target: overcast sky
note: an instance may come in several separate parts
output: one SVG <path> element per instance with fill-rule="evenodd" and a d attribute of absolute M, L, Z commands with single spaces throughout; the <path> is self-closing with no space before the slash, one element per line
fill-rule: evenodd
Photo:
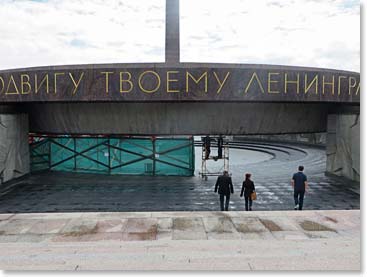
<path fill-rule="evenodd" d="M 207 62 L 273 64 L 305 66 L 341 69 L 360 72 L 360 2 L 355 0 L 200 0 L 181 0 L 180 6 L 181 18 L 181 62 Z M 0 69 L 35 66 L 69 64 L 143 62 L 164 62 L 165 28 L 165 0 L 91 0 L 87 1 L 55 0 L 0 0 Z"/>

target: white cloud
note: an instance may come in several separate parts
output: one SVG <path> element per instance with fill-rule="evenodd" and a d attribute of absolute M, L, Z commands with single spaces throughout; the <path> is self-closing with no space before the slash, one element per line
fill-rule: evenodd
<path fill-rule="evenodd" d="M 359 1 L 351 0 L 227 0 L 181 0 L 181 62 L 192 62 L 260 63 L 320 67 L 359 71 L 360 63 L 360 42 Z M 55 0 L 22 1 L 0 0 L 0 54 L 0 69 L 34 66 L 68 64 L 100 63 L 149 62 L 164 62 L 165 0 L 114 0 L 110 1 L 96 0 L 87 1 Z"/>
<path fill-rule="evenodd" d="M 45 65 L 97 63 L 142 62 L 149 62 L 164 61 L 165 3 L 164 0 L 144 0 L 105 1 L 99 0 L 85 1 L 52 0 L 43 2 L 25 1 L 2 1 L 0 7 L 0 16 L 2 23 L 0 27 L 0 49 L 1 57 L 0 68 L 8 68 Z"/>
<path fill-rule="evenodd" d="M 233 0 L 229 1 L 203 0 L 186 0 L 181 2 L 181 14 L 182 18 L 181 27 L 181 60 L 187 62 L 261 63 L 332 68 L 359 71 L 360 63 L 360 30 L 359 1 L 325 0 L 321 1 L 299 0 L 266 1 L 262 0 Z"/>

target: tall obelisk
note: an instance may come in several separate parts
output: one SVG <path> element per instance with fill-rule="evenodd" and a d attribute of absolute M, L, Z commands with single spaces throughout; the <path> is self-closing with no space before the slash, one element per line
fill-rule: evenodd
<path fill-rule="evenodd" d="M 179 0 L 166 0 L 166 33 L 165 40 L 166 38 L 165 45 L 165 62 L 168 64 L 178 64 L 180 61 L 180 36 L 179 19 L 180 21 L 179 14 Z"/>

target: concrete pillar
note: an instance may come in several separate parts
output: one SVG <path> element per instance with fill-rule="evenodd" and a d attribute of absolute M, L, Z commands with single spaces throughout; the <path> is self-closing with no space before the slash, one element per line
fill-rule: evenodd
<path fill-rule="evenodd" d="M 166 0 L 166 32 L 165 55 L 165 59 L 166 63 L 171 64 L 176 64 L 180 62 L 180 34 L 179 29 L 180 31 L 179 22 L 179 0 Z"/>
<path fill-rule="evenodd" d="M 328 117 L 327 146 L 327 166 L 326 173 L 342 176 L 355 181 L 360 181 L 360 118 L 359 114 L 330 114 Z"/>
<path fill-rule="evenodd" d="M 0 185 L 15 178 L 21 177 L 21 176 L 30 172 L 30 159 L 28 139 L 29 128 L 28 125 L 28 114 L 22 113 L 16 113 L 14 114 L 0 114 Z"/>

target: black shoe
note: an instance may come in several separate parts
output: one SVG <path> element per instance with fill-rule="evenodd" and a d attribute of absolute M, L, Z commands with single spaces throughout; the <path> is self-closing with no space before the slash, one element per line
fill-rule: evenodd
<path fill-rule="evenodd" d="M 252 208 L 249 208 L 249 211 L 252 211 Z"/>

